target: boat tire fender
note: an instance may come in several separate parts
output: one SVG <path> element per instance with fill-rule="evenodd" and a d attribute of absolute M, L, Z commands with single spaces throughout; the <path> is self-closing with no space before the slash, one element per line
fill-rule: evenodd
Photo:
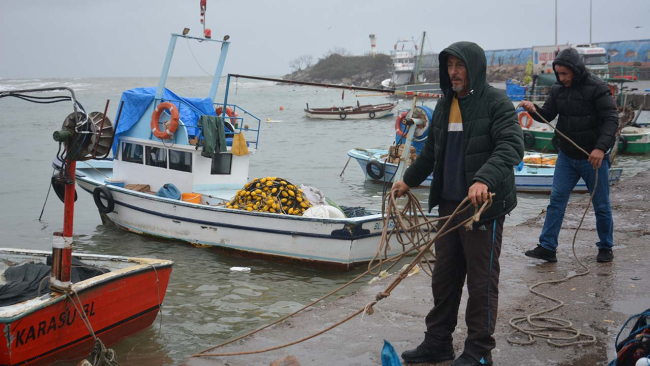
<path fill-rule="evenodd" d="M 618 152 L 621 153 L 625 152 L 628 146 L 628 142 L 625 136 L 624 135 L 620 135 L 619 139 L 620 147 L 618 148 Z"/>
<path fill-rule="evenodd" d="M 536 141 L 535 137 L 532 133 L 528 131 L 524 131 L 523 134 L 525 148 L 533 148 L 535 145 Z"/>
<path fill-rule="evenodd" d="M 347 115 L 345 111 L 341 111 L 343 112 L 340 112 L 339 116 L 341 120 L 345 120 L 347 116 Z"/>
<path fill-rule="evenodd" d="M 374 119 L 376 115 L 374 111 L 370 111 L 372 112 L 369 112 L 369 117 L 370 119 Z"/>
<path fill-rule="evenodd" d="M 383 178 L 385 173 L 383 164 L 377 160 L 370 160 L 366 166 L 366 171 L 368 175 L 369 176 L 374 179 L 379 180 Z M 376 170 L 372 168 L 376 166 Z"/>
<path fill-rule="evenodd" d="M 113 212 L 115 204 L 113 197 L 109 189 L 106 186 L 102 185 L 97 187 L 93 190 L 93 197 L 96 205 L 98 209 L 101 213 L 106 214 Z M 101 200 L 101 195 L 103 195 L 107 202 L 106 207 Z"/>
<path fill-rule="evenodd" d="M 531 124 L 532 126 L 533 119 L 529 113 L 527 112 L 523 112 L 518 114 L 518 121 L 521 127 L 524 128 L 530 128 Z M 524 126 L 523 120 L 523 117 L 526 117 L 526 121 Z"/>
<path fill-rule="evenodd" d="M 554 134 L 553 138 L 551 140 L 551 147 L 555 150 L 559 151 L 559 136 Z"/>

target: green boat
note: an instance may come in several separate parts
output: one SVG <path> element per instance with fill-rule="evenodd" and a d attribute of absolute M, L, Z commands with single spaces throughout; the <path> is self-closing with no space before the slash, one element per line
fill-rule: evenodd
<path fill-rule="evenodd" d="M 622 131 L 618 146 L 618 153 L 628 155 L 642 155 L 650 153 L 650 128 L 625 127 Z M 524 132 L 524 141 L 526 148 L 541 151 L 553 152 L 557 151 L 557 143 L 554 138 L 554 131 L 548 127 L 535 127 L 531 128 L 523 128 Z"/>

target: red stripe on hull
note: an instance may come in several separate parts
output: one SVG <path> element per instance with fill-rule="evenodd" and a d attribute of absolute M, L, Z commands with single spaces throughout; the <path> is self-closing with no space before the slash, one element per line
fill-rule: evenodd
<path fill-rule="evenodd" d="M 72 304 L 70 299 L 66 299 L 29 313 L 21 318 L 1 325 L 4 329 L 0 334 L 0 364 L 7 365 L 28 364 L 32 365 L 47 364 L 60 360 L 70 360 L 86 356 L 91 352 L 94 342 L 87 328 Z M 144 272 L 129 273 L 106 282 L 99 283 L 83 290 L 79 296 L 93 328 L 99 338 L 108 346 L 149 326 L 156 318 L 159 303 L 158 296 L 163 300 L 171 271 L 171 267 L 157 269 L 157 273 L 151 269 Z M 6 337 L 7 333 L 12 337 L 8 341 Z M 155 285 L 158 276 L 159 288 Z"/>

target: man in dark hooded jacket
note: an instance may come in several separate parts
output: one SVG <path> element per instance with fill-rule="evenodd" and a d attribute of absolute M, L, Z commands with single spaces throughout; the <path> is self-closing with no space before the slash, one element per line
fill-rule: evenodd
<path fill-rule="evenodd" d="M 611 262 L 613 258 L 613 220 L 609 196 L 609 158 L 608 151 L 613 147 L 618 126 L 618 120 L 616 107 L 609 88 L 605 82 L 589 73 L 581 57 L 575 49 L 569 48 L 560 52 L 553 62 L 553 67 L 557 78 L 543 106 L 539 108 L 531 102 L 522 102 L 522 107 L 529 112 L 534 119 L 541 121 L 537 112 L 549 122 L 559 115 L 556 128 L 588 153 L 588 156 L 558 134 L 559 153 L 555 168 L 552 190 L 545 221 L 537 248 L 525 252 L 525 256 L 556 262 L 556 251 L 558 244 L 558 237 L 562 224 L 565 211 L 570 195 L 580 178 L 584 180 L 590 193 L 596 188 L 592 201 L 596 218 L 596 227 L 599 238 L 597 262 Z"/>
<path fill-rule="evenodd" d="M 492 364 L 491 351 L 495 346 L 493 335 L 497 316 L 499 263 L 504 217 L 517 205 L 513 167 L 522 161 L 523 155 L 523 134 L 513 104 L 503 92 L 486 84 L 486 57 L 483 49 L 472 42 L 459 42 L 451 45 L 440 53 L 440 83 L 444 96 L 438 101 L 432 119 L 427 141 L 418 158 L 406 171 L 403 180 L 394 184 L 400 197 L 410 188 L 418 186 L 433 172 L 433 181 L 430 189 L 429 208 L 439 206 L 439 216 L 449 216 L 465 197 L 469 196 L 475 206 L 487 201 L 489 193 L 494 193 L 492 204 L 471 231 L 463 227 L 455 230 L 435 242 L 437 258 L 432 279 L 434 306 L 425 319 L 426 326 L 425 339 L 417 348 L 403 352 L 402 358 L 409 363 L 437 362 L 455 358 L 451 335 L 455 330 L 463 286 L 466 276 L 469 295 L 466 312 L 468 334 L 463 353 L 452 365 L 459 366 Z M 450 223 L 451 228 L 470 216 L 470 211 Z"/>

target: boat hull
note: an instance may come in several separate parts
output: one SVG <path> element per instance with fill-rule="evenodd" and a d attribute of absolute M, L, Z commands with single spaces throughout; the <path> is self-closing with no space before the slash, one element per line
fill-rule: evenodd
<path fill-rule="evenodd" d="M 165 294 L 173 262 L 169 261 L 132 259 L 121 257 L 74 255 L 83 261 L 93 260 L 124 261 L 124 267 L 71 285 L 77 292 L 85 313 L 96 335 L 108 347 L 125 337 L 138 332 L 152 324 L 156 317 Z M 0 344 L 0 365 L 43 365 L 62 360 L 71 360 L 90 355 L 95 341 L 72 303 L 73 300 L 80 307 L 76 297 L 58 294 L 52 296 L 48 294 L 22 303 L 0 308 L 0 324 L 2 328 Z M 26 253 L 44 258 L 49 252 L 0 250 L 0 255 L 7 253 Z"/>
<path fill-rule="evenodd" d="M 375 119 L 390 116 L 392 116 L 393 112 L 397 107 L 397 103 L 383 103 L 385 104 L 373 105 L 359 105 L 355 107 L 343 107 L 321 108 L 309 108 L 309 106 L 304 110 L 306 117 L 316 119 L 338 120 L 355 119 L 353 120 L 368 119 Z"/>
<path fill-rule="evenodd" d="M 397 165 L 390 163 L 383 164 L 379 157 L 388 152 L 384 150 L 369 149 L 365 152 L 355 149 L 348 151 L 348 155 L 356 160 L 359 164 L 364 174 L 366 180 L 370 180 L 384 182 L 392 182 L 397 169 Z M 552 184 L 554 172 L 554 168 L 544 166 L 524 165 L 522 171 L 515 171 L 515 184 L 518 192 L 539 193 L 550 193 L 552 188 Z M 378 180 L 371 177 L 368 172 L 368 165 L 371 160 L 379 161 L 384 167 L 384 173 L 382 178 Z M 610 169 L 610 185 L 620 180 L 622 169 Z M 573 191 L 575 193 L 584 193 L 588 191 L 586 185 L 581 178 Z M 430 174 L 421 185 L 427 187 L 431 185 L 433 177 Z"/>
<path fill-rule="evenodd" d="M 358 218 L 334 219 L 313 218 L 229 209 L 222 206 L 203 205 L 168 199 L 113 186 L 106 186 L 114 198 L 115 210 L 103 216 L 122 229 L 140 234 L 183 241 L 199 246 L 214 246 L 227 251 L 236 251 L 244 256 L 272 258 L 282 262 L 297 262 L 324 269 L 347 270 L 371 260 L 376 255 L 384 224 L 383 217 L 380 213 Z M 101 184 L 92 179 L 77 177 L 78 186 L 90 193 Z M 396 255 L 402 251 L 402 246 L 393 239 L 388 255 Z"/>
<path fill-rule="evenodd" d="M 371 119 L 368 113 L 358 114 L 347 114 L 345 118 L 340 118 L 340 114 L 318 114 L 307 112 L 305 112 L 306 117 L 313 119 L 334 120 L 367 120 Z M 387 111 L 375 112 L 375 119 L 392 116 L 392 110 Z"/>
<path fill-rule="evenodd" d="M 392 116 L 393 112 L 393 108 L 388 110 L 378 111 L 374 111 L 374 117 L 371 118 L 369 112 L 357 113 L 346 113 L 345 118 L 341 118 L 341 114 L 337 112 L 329 113 L 313 113 L 307 110 L 305 112 L 306 117 L 314 119 L 337 120 L 361 120 L 376 119 L 385 117 Z"/>
<path fill-rule="evenodd" d="M 620 154 L 629 155 L 644 155 L 650 153 L 650 132 L 644 133 L 623 133 L 628 145 L 625 148 L 623 142 L 619 141 L 618 148 Z M 535 150 L 553 152 L 557 152 L 557 149 L 552 141 L 554 135 L 553 131 L 546 130 L 524 129 L 525 132 L 529 132 L 534 138 L 534 144 L 528 147 Z M 526 141 L 530 144 L 530 139 Z"/>

